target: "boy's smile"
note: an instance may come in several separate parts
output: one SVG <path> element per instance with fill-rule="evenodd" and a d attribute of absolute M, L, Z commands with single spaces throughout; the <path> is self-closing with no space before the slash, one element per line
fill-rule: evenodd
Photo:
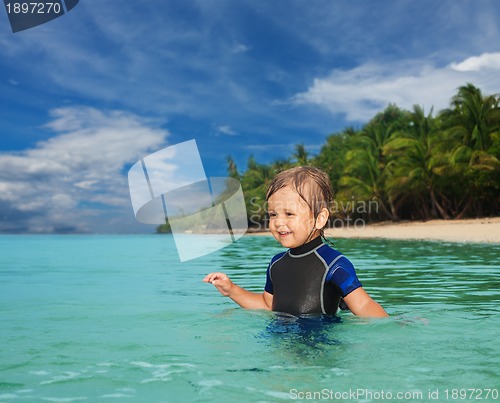
<path fill-rule="evenodd" d="M 284 247 L 293 248 L 300 246 L 319 235 L 319 231 L 316 229 L 313 214 L 309 207 L 296 191 L 291 186 L 286 186 L 276 192 L 268 199 L 268 210 L 270 221 L 270 230 L 273 235 Z"/>

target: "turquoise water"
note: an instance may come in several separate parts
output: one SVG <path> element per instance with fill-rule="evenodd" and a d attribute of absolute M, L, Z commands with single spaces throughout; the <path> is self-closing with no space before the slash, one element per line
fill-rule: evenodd
<path fill-rule="evenodd" d="M 401 241 L 337 240 L 335 246 L 353 261 L 365 288 L 392 316 L 387 319 L 360 319 L 348 313 L 341 313 L 338 320 L 313 320 L 291 321 L 269 312 L 242 310 L 202 281 L 203 275 L 214 270 L 226 271 L 236 283 L 260 293 L 265 281 L 265 270 L 270 257 L 282 249 L 270 237 L 245 237 L 229 247 L 211 255 L 181 264 L 178 260 L 171 236 L 0 236 L 0 402 L 35 401 L 71 402 L 76 401 L 201 402 L 276 402 L 298 400 L 378 401 L 391 399 L 401 401 L 459 401 L 498 400 L 500 357 L 498 338 L 500 326 L 500 266 L 498 246 Z"/>

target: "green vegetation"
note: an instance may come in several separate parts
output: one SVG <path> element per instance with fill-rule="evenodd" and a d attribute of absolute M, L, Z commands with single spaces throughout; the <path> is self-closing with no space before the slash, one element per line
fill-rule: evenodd
<path fill-rule="evenodd" d="M 426 220 L 436 218 L 450 219 L 470 217 L 497 216 L 500 211 L 500 95 L 485 96 L 471 83 L 459 88 L 448 109 L 442 110 L 435 117 L 432 110 L 426 114 L 421 106 L 414 106 L 412 111 L 404 110 L 395 105 L 390 105 L 371 119 L 366 125 L 359 129 L 349 128 L 328 136 L 318 155 L 311 157 L 303 144 L 296 145 L 294 153 L 290 157 L 267 164 L 258 163 L 253 156 L 249 158 L 246 171 L 240 174 L 232 157 L 227 157 L 228 175 L 240 181 L 245 196 L 249 225 L 260 228 L 265 225 L 266 217 L 265 192 L 272 178 L 281 170 L 298 165 L 312 165 L 324 169 L 329 175 L 337 197 L 332 210 L 332 221 L 362 219 L 366 222 L 388 220 Z M 158 227 L 158 232 L 169 231 L 168 225 Z"/>
<path fill-rule="evenodd" d="M 392 104 L 375 116 L 361 129 L 348 128 L 343 131 L 328 136 L 318 155 L 311 157 L 302 144 L 297 145 L 294 154 L 287 159 L 259 165 L 252 156 L 244 173 L 239 174 L 233 160 L 228 156 L 229 175 L 240 179 L 246 199 L 250 225 L 261 226 L 265 219 L 265 189 L 276 173 L 289 167 L 300 165 L 313 165 L 321 168 L 329 174 L 336 194 L 336 202 L 332 209 L 332 219 L 362 218 L 366 221 L 444 219 L 498 215 L 500 210 L 500 95 L 485 96 L 471 83 L 459 88 L 449 107 L 434 116 L 432 109 L 427 115 L 420 106 L 415 106 L 411 112 Z"/>

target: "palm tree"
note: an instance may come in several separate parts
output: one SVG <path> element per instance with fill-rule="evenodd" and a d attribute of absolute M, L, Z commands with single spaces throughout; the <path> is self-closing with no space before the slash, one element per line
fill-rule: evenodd
<path fill-rule="evenodd" d="M 452 99 L 450 108 L 443 111 L 440 116 L 446 135 L 452 139 L 453 146 L 449 149 L 449 165 L 447 173 L 453 179 L 460 178 L 460 185 L 455 194 L 455 202 L 452 208 L 454 216 L 458 218 L 463 217 L 473 204 L 481 201 L 481 195 L 488 196 L 494 189 L 499 190 L 497 181 L 500 169 L 499 155 L 494 152 L 495 146 L 495 139 L 499 138 L 500 128 L 500 112 L 498 95 L 483 96 L 480 89 L 469 83 L 459 88 L 457 93 Z"/>
<path fill-rule="evenodd" d="M 227 164 L 228 164 L 227 167 L 228 176 L 238 180 L 240 180 L 240 175 L 237 168 L 236 164 L 234 160 L 231 156 L 228 155 L 226 158 Z"/>
<path fill-rule="evenodd" d="M 487 96 L 483 96 L 480 89 L 476 87 L 473 84 L 469 83 L 459 88 L 457 93 L 453 98 L 451 102 L 451 108 L 448 113 L 450 113 L 452 129 L 462 141 L 463 145 L 477 151 L 487 151 L 492 144 L 492 132 L 498 131 L 500 122 L 498 113 L 499 101 L 498 97 L 494 95 Z"/>
<path fill-rule="evenodd" d="M 394 133 L 404 127 L 406 115 L 396 105 L 389 105 L 383 112 L 376 115 L 353 140 L 353 149 L 346 154 L 346 163 L 344 173 L 338 184 L 344 189 L 353 193 L 349 196 L 365 200 L 376 200 L 386 216 L 395 221 L 399 219 L 397 206 L 392 195 L 387 194 L 385 185 L 387 177 L 386 167 L 387 159 L 384 153 L 384 146 L 391 138 Z"/>
<path fill-rule="evenodd" d="M 252 155 L 250 156 L 247 165 L 247 171 L 242 175 L 241 180 L 242 187 L 245 197 L 245 201 L 250 223 L 249 224 L 253 226 L 259 226 L 266 220 L 266 191 L 271 181 L 275 174 L 275 171 L 271 165 L 261 164 L 257 163 Z"/>
<path fill-rule="evenodd" d="M 341 132 L 329 135 L 326 140 L 326 144 L 322 146 L 319 154 L 313 160 L 312 164 L 324 170 L 329 175 L 333 189 L 336 193 L 339 187 L 339 181 L 344 171 L 345 167 L 346 155 L 351 147 L 350 143 L 354 137 L 358 134 L 354 128 L 350 127 Z"/>
<path fill-rule="evenodd" d="M 271 168 L 275 175 L 280 172 L 290 168 L 294 165 L 291 163 L 289 158 L 285 159 L 278 159 L 274 161 L 271 165 Z"/>
<path fill-rule="evenodd" d="M 444 218 L 450 218 L 448 214 L 438 199 L 439 178 L 434 169 L 442 162 L 442 155 L 438 137 L 436 121 L 432 116 L 432 111 L 426 116 L 422 107 L 415 105 L 412 112 L 408 112 L 408 124 L 406 128 L 397 132 L 384 147 L 384 153 L 390 160 L 387 166 L 388 176 L 386 187 L 389 196 L 401 203 L 409 201 L 411 205 L 421 210 L 421 215 L 426 219 L 432 216 L 436 217 L 438 212 Z M 429 204 L 432 209 L 429 213 Z"/>
<path fill-rule="evenodd" d="M 309 163 L 309 154 L 305 148 L 304 144 L 300 143 L 295 145 L 295 152 L 293 156 L 295 158 L 297 166 L 307 166 Z"/>

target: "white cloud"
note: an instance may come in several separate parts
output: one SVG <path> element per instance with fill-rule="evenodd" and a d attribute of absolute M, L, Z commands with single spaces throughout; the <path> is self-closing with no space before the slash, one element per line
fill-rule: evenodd
<path fill-rule="evenodd" d="M 217 132 L 223 134 L 231 136 L 235 136 L 239 134 L 229 126 L 227 125 L 217 126 Z"/>
<path fill-rule="evenodd" d="M 327 77 L 314 79 L 313 83 L 307 91 L 294 96 L 291 102 L 301 105 L 311 104 L 321 106 L 334 114 L 345 115 L 347 120 L 365 122 L 392 102 L 403 108 L 410 109 L 416 104 L 424 106 L 427 111 L 432 107 L 437 111 L 449 106 L 449 101 L 456 92 L 458 87 L 470 82 L 482 89 L 485 94 L 490 94 L 500 92 L 500 69 L 499 54 L 492 54 L 484 54 L 476 58 L 469 58 L 459 63 L 453 63 L 443 67 L 438 67 L 416 61 L 405 61 L 382 65 L 377 63 L 367 64 L 348 70 L 333 70 Z"/>
<path fill-rule="evenodd" d="M 449 66 L 455 70 L 463 72 L 478 71 L 483 69 L 487 69 L 500 70 L 500 53 L 484 53 L 479 56 L 474 56 L 467 59 L 460 63 L 453 63 Z"/>
<path fill-rule="evenodd" d="M 243 44 L 238 44 L 233 48 L 232 52 L 237 54 L 238 53 L 244 53 L 250 50 L 250 47 Z"/>
<path fill-rule="evenodd" d="M 9 214 L 0 220 L 0 231 L 56 232 L 61 228 L 68 228 L 77 232 L 94 231 L 98 225 L 101 231 L 106 231 L 106 216 L 115 214 L 111 207 L 131 210 L 129 215 L 133 216 L 128 193 L 128 186 L 125 174 L 126 167 L 153 151 L 165 145 L 168 134 L 166 130 L 153 127 L 137 116 L 121 111 L 105 112 L 86 107 L 70 107 L 51 111 L 52 120 L 45 126 L 57 133 L 53 137 L 38 143 L 35 147 L 16 154 L 10 153 L 0 153 L 0 204 Z"/>

